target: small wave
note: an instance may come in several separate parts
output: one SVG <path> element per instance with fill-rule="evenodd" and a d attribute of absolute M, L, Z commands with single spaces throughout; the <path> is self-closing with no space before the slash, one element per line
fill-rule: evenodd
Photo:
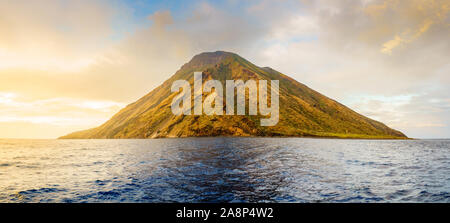
<path fill-rule="evenodd" d="M 449 202 L 450 200 L 450 193 L 446 192 L 433 193 L 426 191 L 421 191 L 418 195 L 415 200 L 421 201 L 424 202 Z"/>
<path fill-rule="evenodd" d="M 42 188 L 38 189 L 32 189 L 19 192 L 19 193 L 24 194 L 35 194 L 46 193 L 50 193 L 61 192 L 66 191 L 65 189 L 53 188 Z"/>
<path fill-rule="evenodd" d="M 398 190 L 393 193 L 390 193 L 386 195 L 386 200 L 397 200 L 402 199 L 403 201 L 403 198 L 408 196 L 409 195 L 413 192 L 412 190 L 408 190 L 402 189 L 403 190 Z"/>
<path fill-rule="evenodd" d="M 34 198 L 46 197 L 46 194 L 53 193 L 58 193 L 67 191 L 65 189 L 55 188 L 40 188 L 38 189 L 31 189 L 18 192 L 14 194 L 10 195 L 11 199 L 11 201 L 26 202 L 30 202 L 34 201 Z M 48 200 L 49 203 L 52 200 Z M 40 198 L 39 201 L 41 201 Z"/>
<path fill-rule="evenodd" d="M 115 198 L 121 195 L 120 194 L 119 192 L 111 191 L 101 191 L 97 193 L 99 194 L 98 195 L 103 198 L 105 199 L 106 198 L 110 198 L 108 197 Z"/>
<path fill-rule="evenodd" d="M 99 186 L 104 186 L 112 182 L 110 181 L 112 180 L 97 180 L 93 183 Z"/>

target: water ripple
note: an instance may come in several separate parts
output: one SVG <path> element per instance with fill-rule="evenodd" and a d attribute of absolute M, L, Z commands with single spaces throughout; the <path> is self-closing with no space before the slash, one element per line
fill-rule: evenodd
<path fill-rule="evenodd" d="M 0 202 L 214 202 L 450 202 L 450 140 L 350 140 L 291 138 L 187 138 L 182 139 L 126 140 L 0 140 Z"/>

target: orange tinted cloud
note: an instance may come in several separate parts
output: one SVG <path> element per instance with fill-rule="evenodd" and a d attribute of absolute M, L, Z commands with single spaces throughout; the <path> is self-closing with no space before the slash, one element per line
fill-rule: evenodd
<path fill-rule="evenodd" d="M 438 28 L 448 28 L 448 22 L 447 20 L 450 9 L 450 2 L 447 0 L 412 0 L 408 1 L 394 0 L 386 0 L 384 1 L 375 1 L 367 5 L 363 10 L 374 22 L 376 27 L 391 26 L 391 33 L 386 33 L 390 39 L 384 42 L 380 51 L 386 54 L 391 54 L 394 49 L 414 42 L 428 31 L 431 26 L 438 26 Z"/>

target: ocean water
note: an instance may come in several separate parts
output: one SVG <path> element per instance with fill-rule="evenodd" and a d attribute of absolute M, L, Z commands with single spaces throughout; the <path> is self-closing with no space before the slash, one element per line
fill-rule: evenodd
<path fill-rule="evenodd" d="M 292 138 L 187 138 L 183 139 L 117 140 L 0 140 L 0 202 L 450 202 L 450 140 L 359 140 Z"/>

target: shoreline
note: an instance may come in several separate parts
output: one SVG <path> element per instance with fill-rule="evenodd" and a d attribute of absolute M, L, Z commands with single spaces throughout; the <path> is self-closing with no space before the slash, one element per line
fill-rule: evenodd
<path fill-rule="evenodd" d="M 189 136 L 173 137 L 167 136 L 169 137 L 165 137 L 143 138 L 70 138 L 60 137 L 55 139 L 60 140 L 78 140 L 99 139 L 103 139 L 105 140 L 110 139 L 114 140 L 123 139 L 176 139 L 193 138 L 191 139 L 200 138 L 300 138 L 323 139 L 339 139 L 362 140 L 419 140 L 421 139 L 411 138 L 394 137 L 390 138 L 388 137 L 384 138 L 378 137 L 379 138 L 360 137 L 362 138 L 354 137 L 344 137 L 322 136 L 229 136 L 223 135 L 225 136 Z"/>

